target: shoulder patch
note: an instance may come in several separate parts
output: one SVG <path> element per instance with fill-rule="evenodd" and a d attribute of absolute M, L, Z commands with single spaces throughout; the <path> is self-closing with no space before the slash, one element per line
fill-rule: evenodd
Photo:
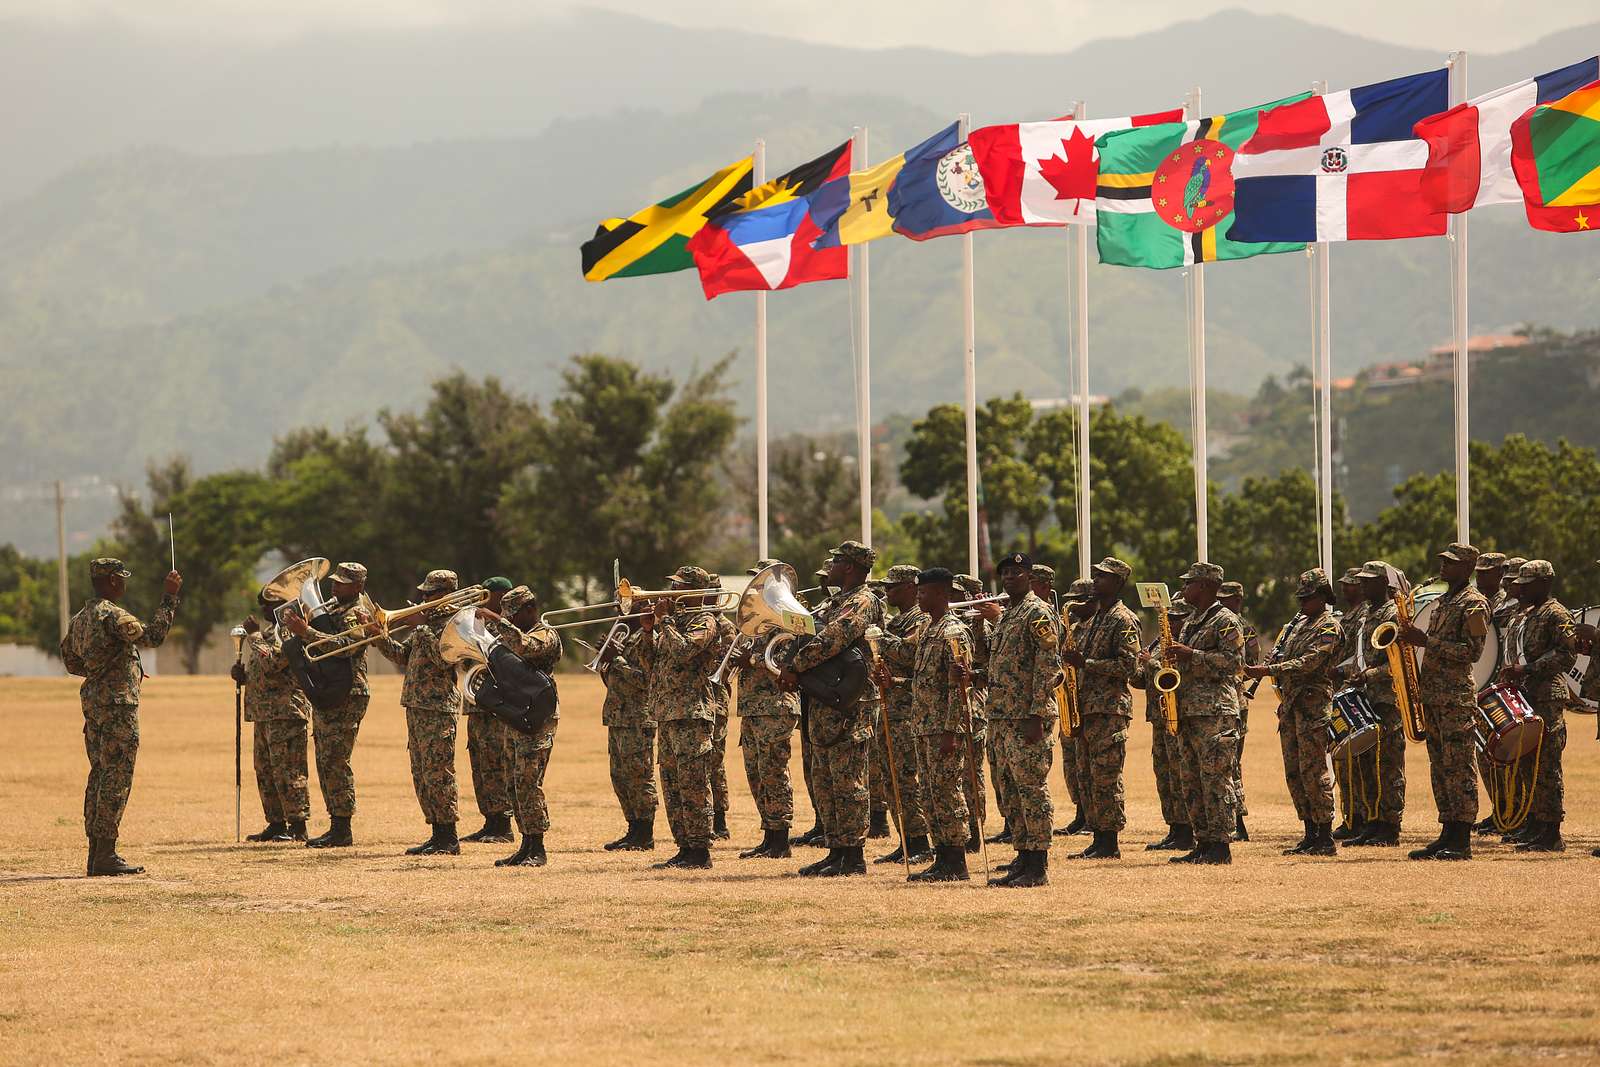
<path fill-rule="evenodd" d="M 1474 637 L 1483 637 L 1488 631 L 1488 619 L 1486 610 L 1482 604 L 1474 604 L 1466 609 L 1465 626 L 1468 633 Z"/>
<path fill-rule="evenodd" d="M 1055 629 L 1051 619 L 1046 615 L 1041 615 L 1032 620 L 1032 630 L 1040 642 L 1047 642 L 1052 641 Z"/>
<path fill-rule="evenodd" d="M 1219 637 L 1224 646 L 1236 648 L 1242 648 L 1244 644 L 1244 639 L 1238 627 L 1230 624 L 1219 628 Z"/>

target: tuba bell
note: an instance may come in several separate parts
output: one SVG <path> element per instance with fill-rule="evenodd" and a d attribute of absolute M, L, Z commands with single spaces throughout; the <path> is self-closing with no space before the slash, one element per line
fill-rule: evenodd
<path fill-rule="evenodd" d="M 458 610 L 443 627 L 439 639 L 440 657 L 455 667 L 458 692 L 464 702 L 489 712 L 520 732 L 533 735 L 556 713 L 557 697 L 555 683 L 549 675 L 532 667 L 489 631 L 474 605 Z"/>
<path fill-rule="evenodd" d="M 334 634 L 340 630 L 341 620 L 321 593 L 320 582 L 332 568 L 327 558 L 313 557 L 286 567 L 264 585 L 260 591 L 261 599 L 280 605 L 273 609 L 274 635 L 282 647 L 297 683 L 314 707 L 324 710 L 342 703 L 348 696 L 354 680 L 354 664 L 348 657 L 318 658 L 309 654 L 305 642 L 288 631 L 284 621 L 290 613 L 298 614 L 319 634 Z"/>
<path fill-rule="evenodd" d="M 766 643 L 762 658 L 773 675 L 781 672 L 771 657 L 776 646 L 780 649 L 796 636 L 816 633 L 815 618 L 795 593 L 796 573 L 788 564 L 777 563 L 757 573 L 739 596 L 735 612 L 735 627 L 738 634 L 710 679 L 713 684 L 720 684 L 736 649 L 753 647 Z"/>

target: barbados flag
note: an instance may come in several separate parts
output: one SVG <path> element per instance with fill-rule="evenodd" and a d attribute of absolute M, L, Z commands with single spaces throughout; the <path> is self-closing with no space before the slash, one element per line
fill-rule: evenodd
<path fill-rule="evenodd" d="M 812 215 L 811 195 L 828 182 L 849 177 L 851 145 L 848 141 L 824 155 L 802 165 L 736 199 L 724 212 L 712 216 L 688 242 L 707 300 L 727 292 L 777 290 L 815 281 L 841 279 L 848 276 L 848 251 L 845 247 L 816 248 L 812 245 L 824 232 Z"/>

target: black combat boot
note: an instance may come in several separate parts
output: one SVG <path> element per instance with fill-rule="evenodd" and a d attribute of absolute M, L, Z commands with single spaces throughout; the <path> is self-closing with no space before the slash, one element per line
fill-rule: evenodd
<path fill-rule="evenodd" d="M 1082 807 L 1078 806 L 1075 811 L 1075 815 L 1072 821 L 1066 826 L 1057 831 L 1058 835 L 1071 836 L 1086 832 L 1087 828 L 1086 816 Z"/>
<path fill-rule="evenodd" d="M 1186 850 L 1192 846 L 1192 836 L 1187 826 L 1180 824 L 1170 826 L 1165 837 L 1144 847 L 1146 851 Z"/>
<path fill-rule="evenodd" d="M 789 827 L 781 826 L 770 831 L 771 836 L 766 855 L 770 858 L 788 858 L 792 855 L 789 836 Z"/>
<path fill-rule="evenodd" d="M 129 864 L 116 853 L 116 838 L 90 839 L 90 853 L 87 876 L 107 876 L 135 875 L 144 873 L 144 867 Z"/>
<path fill-rule="evenodd" d="M 1028 851 L 1026 865 L 1019 875 L 1008 884 L 1012 888 L 1033 888 L 1048 885 L 1048 851 L 1042 849 Z"/>
<path fill-rule="evenodd" d="M 419 845 L 406 850 L 406 855 L 460 855 L 460 845 L 454 823 L 439 823 L 432 826 L 433 833 L 428 840 Z"/>
<path fill-rule="evenodd" d="M 353 841 L 349 817 L 331 816 L 330 821 L 330 829 L 325 833 L 307 841 L 307 847 L 315 848 L 352 847 Z"/>
<path fill-rule="evenodd" d="M 1474 827 L 1474 833 L 1478 835 L 1488 835 L 1498 832 L 1492 811 L 1491 814 L 1480 821 Z"/>
<path fill-rule="evenodd" d="M 913 835 L 906 846 L 909 854 L 910 863 L 920 863 L 932 858 L 934 850 L 928 834 Z"/>
<path fill-rule="evenodd" d="M 713 839 L 730 839 L 730 832 L 727 823 L 727 814 L 725 810 L 714 812 L 712 835 Z"/>
<path fill-rule="evenodd" d="M 1204 862 L 1203 857 L 1211 846 L 1207 844 L 1196 841 L 1191 849 L 1183 854 L 1169 859 L 1169 863 L 1178 864 L 1196 864 Z"/>
<path fill-rule="evenodd" d="M 275 820 L 270 822 L 259 832 L 246 836 L 245 840 L 251 842 L 273 842 L 287 840 L 285 836 L 287 829 L 287 823 Z"/>
<path fill-rule="evenodd" d="M 1086 848 L 1077 853 L 1069 853 L 1067 857 L 1069 860 L 1078 859 L 1093 859 L 1100 858 L 1103 835 L 1103 831 L 1092 831 L 1092 841 Z"/>
<path fill-rule="evenodd" d="M 1516 852 L 1565 852 L 1565 844 L 1560 831 L 1561 822 L 1543 821 L 1540 825 L 1540 831 L 1536 836 L 1516 846 Z"/>
<path fill-rule="evenodd" d="M 882 856 L 875 858 L 873 862 L 876 864 L 894 864 L 901 863 L 904 856 L 904 850 L 903 846 L 897 846 L 894 850 Z"/>
<path fill-rule="evenodd" d="M 792 840 L 792 844 L 801 846 L 814 847 L 825 847 L 825 834 L 819 820 L 808 830 L 798 837 Z"/>
<path fill-rule="evenodd" d="M 941 876 L 948 866 L 948 848 L 944 846 L 938 846 L 935 851 L 936 857 L 932 865 L 924 870 L 911 872 L 907 877 L 907 881 L 914 882 L 933 881 L 942 880 Z M 958 849 L 961 853 L 963 860 L 965 855 L 964 851 Z"/>
<path fill-rule="evenodd" d="M 1345 843 L 1347 847 L 1393 846 L 1398 844 L 1398 827 L 1384 820 L 1375 820 L 1368 822 L 1361 836 Z"/>
<path fill-rule="evenodd" d="M 1352 813 L 1349 821 L 1342 823 L 1338 829 L 1332 831 L 1331 837 L 1336 841 L 1348 840 L 1358 836 L 1364 827 L 1366 821 L 1360 813 Z"/>
<path fill-rule="evenodd" d="M 488 843 L 505 843 L 514 840 L 511 818 L 508 814 L 502 813 L 486 816 L 484 826 L 473 834 L 461 838 L 462 841 L 472 841 Z"/>
<path fill-rule="evenodd" d="M 965 849 L 966 853 L 973 854 L 981 852 L 982 840 L 982 828 L 976 817 L 969 817 L 969 837 Z"/>
<path fill-rule="evenodd" d="M 625 835 L 603 845 L 603 849 L 607 851 L 632 850 L 637 830 L 637 820 L 628 819 Z"/>
<path fill-rule="evenodd" d="M 753 847 L 738 853 L 738 858 L 744 859 L 751 858 L 770 858 L 770 847 L 773 841 L 773 834 L 771 830 L 764 829 L 762 841 Z"/>
<path fill-rule="evenodd" d="M 307 825 L 305 820 L 288 820 L 286 832 L 288 839 L 294 841 L 303 843 L 307 841 Z"/>
<path fill-rule="evenodd" d="M 1470 860 L 1472 856 L 1471 848 L 1472 838 L 1472 823 L 1463 821 L 1445 823 L 1445 845 L 1435 853 L 1433 858 L 1438 860 L 1459 861 Z"/>
<path fill-rule="evenodd" d="M 1195 862 L 1202 865 L 1230 865 L 1232 861 L 1230 844 L 1226 841 L 1212 843 L 1205 846 L 1198 856 Z"/>
<path fill-rule="evenodd" d="M 1018 850 L 1015 856 L 1009 863 L 999 865 L 996 869 L 1005 872 L 1003 876 L 997 879 L 992 879 L 990 885 L 1008 887 L 1018 879 L 1031 863 L 1032 850 Z"/>
<path fill-rule="evenodd" d="M 855 846 L 842 849 L 840 857 L 837 863 L 818 872 L 819 877 L 839 877 L 857 875 L 865 875 L 867 871 L 863 846 Z"/>
<path fill-rule="evenodd" d="M 1282 855 L 1293 855 L 1304 854 L 1312 844 L 1317 835 L 1317 825 L 1309 821 L 1303 821 L 1304 835 L 1297 843 L 1290 847 L 1282 850 Z"/>
<path fill-rule="evenodd" d="M 987 839 L 987 843 L 992 844 L 1010 844 L 1013 840 L 1013 832 L 1008 820 L 1002 827 L 1001 831 Z"/>
<path fill-rule="evenodd" d="M 1412 851 L 1408 854 L 1408 858 L 1414 860 L 1432 860 L 1436 858 L 1438 852 L 1445 848 L 1448 840 L 1450 823 L 1442 823 L 1439 835 L 1434 841 L 1423 847 Z"/>
<path fill-rule="evenodd" d="M 1243 814 L 1236 816 L 1236 827 L 1233 836 L 1234 841 L 1248 842 L 1250 839 Z"/>
<path fill-rule="evenodd" d="M 684 846 L 680 846 L 675 854 L 667 859 L 658 863 L 652 864 L 650 869 L 656 870 L 671 869 L 676 869 L 685 865 L 691 850 Z"/>
<path fill-rule="evenodd" d="M 542 836 L 524 834 L 522 839 L 520 847 L 511 855 L 495 861 L 495 866 L 500 867 L 523 866 L 542 866 L 544 862 Z M 533 861 L 536 848 L 538 855 L 538 862 Z"/>
<path fill-rule="evenodd" d="M 815 877 L 820 875 L 830 868 L 837 866 L 844 850 L 837 848 L 830 848 L 827 854 L 823 859 L 801 867 L 797 873 L 802 877 Z"/>
<path fill-rule="evenodd" d="M 867 838 L 872 839 L 879 839 L 888 837 L 890 833 L 887 810 L 883 809 L 871 811 Z"/>
<path fill-rule="evenodd" d="M 1313 824 L 1315 832 L 1314 838 L 1303 851 L 1303 854 L 1311 856 L 1337 856 L 1337 848 L 1331 822 Z M 1364 834 L 1365 827 L 1361 829 Z"/>
<path fill-rule="evenodd" d="M 711 869 L 713 865 L 709 847 L 705 846 L 686 849 L 686 857 L 679 866 L 684 869 Z"/>
<path fill-rule="evenodd" d="M 912 875 L 913 879 L 932 882 L 969 881 L 970 877 L 967 866 L 965 848 L 958 846 L 939 846 L 937 850 L 939 857 L 934 866 L 919 875 Z"/>

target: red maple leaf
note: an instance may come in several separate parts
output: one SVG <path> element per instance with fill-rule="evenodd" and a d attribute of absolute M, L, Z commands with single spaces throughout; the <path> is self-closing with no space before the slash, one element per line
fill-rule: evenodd
<path fill-rule="evenodd" d="M 1093 138 L 1084 134 L 1080 128 L 1075 126 L 1070 137 L 1062 140 L 1062 154 L 1036 161 L 1041 175 L 1056 191 L 1056 200 L 1086 199 L 1095 197 L 1098 171 Z"/>

